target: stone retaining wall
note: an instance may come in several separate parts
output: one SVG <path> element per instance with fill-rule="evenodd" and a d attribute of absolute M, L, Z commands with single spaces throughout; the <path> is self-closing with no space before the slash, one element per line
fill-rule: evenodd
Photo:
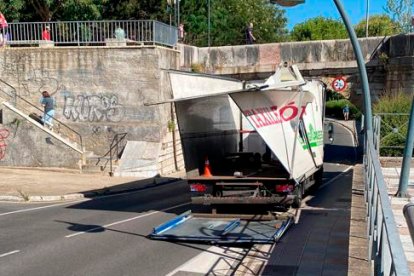
<path fill-rule="evenodd" d="M 40 91 L 47 90 L 57 101 L 56 118 L 71 127 L 82 135 L 86 150 L 93 152 L 92 155 L 100 156 L 108 151 L 115 133 L 128 133 L 127 137 L 128 141 L 139 141 L 163 144 L 162 156 L 153 156 L 164 164 L 171 163 L 175 158 L 179 168 L 183 167 L 183 159 L 172 154 L 181 154 L 179 149 L 173 152 L 168 123 L 171 116 L 171 105 L 161 105 L 147 106 L 143 103 L 170 98 L 171 91 L 167 74 L 163 69 L 177 69 L 177 58 L 179 53 L 171 48 L 152 47 L 73 47 L 35 48 L 3 48 L 0 53 L 0 62 L 1 80 L 13 86 L 17 94 L 40 108 Z M 75 167 L 79 158 L 74 160 L 70 157 L 65 165 L 49 153 L 56 151 L 52 146 L 44 145 L 45 150 L 35 150 L 36 140 L 22 140 L 15 144 L 12 139 L 8 142 L 9 148 L 25 148 L 21 151 L 13 151 L 12 159 L 4 158 L 1 165 L 47 166 L 62 166 Z M 0 82 L 0 97 L 8 98 L 4 95 L 14 93 L 10 86 Z M 161 171 L 172 172 L 171 166 L 166 166 Z M 45 160 L 40 162 L 27 160 Z"/>

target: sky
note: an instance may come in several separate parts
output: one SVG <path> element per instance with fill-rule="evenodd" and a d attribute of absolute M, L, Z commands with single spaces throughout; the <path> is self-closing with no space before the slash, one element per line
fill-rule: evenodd
<path fill-rule="evenodd" d="M 333 0 L 306 0 L 304 4 L 288 8 L 284 8 L 286 11 L 286 15 L 288 19 L 288 29 L 291 30 L 295 24 L 301 23 L 310 18 L 321 16 L 336 19 L 340 19 L 339 13 L 335 5 Z M 353 25 L 357 24 L 360 20 L 365 19 L 366 13 L 367 0 L 341 0 L 342 3 Z M 385 13 L 384 8 L 386 6 L 387 0 L 368 0 L 370 5 L 369 12 L 370 15 Z"/>

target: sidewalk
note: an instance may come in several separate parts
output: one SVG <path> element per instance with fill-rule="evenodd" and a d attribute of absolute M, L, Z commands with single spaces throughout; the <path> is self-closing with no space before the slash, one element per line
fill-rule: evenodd
<path fill-rule="evenodd" d="M 169 182 L 174 180 L 174 177 L 160 177 L 144 179 L 133 177 L 111 177 L 98 174 L 83 174 L 75 170 L 56 168 L 30 168 L 0 167 L 0 201 L 26 201 L 31 202 L 50 201 L 73 200 L 87 197 L 91 197 L 116 193 L 133 190 Z"/>
<path fill-rule="evenodd" d="M 399 198 L 395 196 L 398 190 L 399 185 L 399 181 L 401 169 L 401 162 L 399 163 L 395 162 L 391 163 L 391 167 L 385 167 L 390 164 L 385 164 L 385 162 L 382 162 L 382 169 L 390 200 L 393 213 L 402 244 L 405 255 L 412 275 L 414 275 L 414 246 L 410 234 L 406 220 L 404 216 L 403 211 L 404 206 L 414 200 L 414 188 L 413 184 L 414 180 L 414 173 L 411 168 L 409 179 L 408 193 L 410 194 L 411 198 Z"/>

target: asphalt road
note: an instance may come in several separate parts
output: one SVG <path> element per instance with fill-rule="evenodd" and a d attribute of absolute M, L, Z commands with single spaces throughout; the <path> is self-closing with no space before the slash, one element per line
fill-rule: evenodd
<path fill-rule="evenodd" d="M 189 272 L 202 274 L 222 272 L 240 269 L 240 264 L 251 248 L 220 247 L 198 244 L 175 243 L 151 240 L 145 237 L 151 232 L 152 228 L 181 213 L 188 209 L 190 200 L 186 184 L 182 181 L 137 192 L 69 203 L 49 204 L 34 204 L 0 203 L 0 275 L 171 275 Z M 330 192 L 317 192 L 317 196 L 313 195 L 305 208 L 312 206 L 322 206 L 327 202 L 336 202 L 332 194 L 339 197 L 349 190 L 344 186 L 330 185 L 329 180 L 341 174 L 353 160 L 352 138 L 348 131 L 338 126 L 337 134 L 344 136 L 328 147 L 324 179 L 327 184 L 321 190 Z M 282 244 L 273 248 L 272 256 L 279 256 L 277 265 L 269 266 L 271 271 L 277 267 L 287 267 L 290 261 L 280 257 L 281 252 L 287 250 L 295 243 L 295 239 L 285 239 Z M 309 220 L 309 214 L 302 217 L 302 228 L 295 227 L 294 229 L 306 229 L 314 225 L 314 220 Z M 345 164 L 339 164 L 340 155 L 347 156 Z M 300 266 L 300 260 L 296 260 L 296 266 L 297 270 Z M 288 231 L 286 238 L 293 234 Z M 295 254 L 292 249 L 289 254 Z"/>

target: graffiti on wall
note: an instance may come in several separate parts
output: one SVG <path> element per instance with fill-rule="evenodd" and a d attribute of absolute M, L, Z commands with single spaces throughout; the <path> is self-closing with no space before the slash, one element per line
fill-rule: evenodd
<path fill-rule="evenodd" d="M 124 117 L 125 112 L 123 106 L 119 102 L 117 95 L 107 94 L 103 94 L 99 95 L 95 94 L 87 95 L 88 94 L 74 96 L 66 94 L 64 102 L 63 114 L 66 119 L 71 120 L 77 122 L 120 122 Z"/>
<path fill-rule="evenodd" d="M 4 128 L 2 129 L 0 129 L 0 160 L 1 160 L 5 157 L 6 153 L 7 143 L 6 145 L 6 140 L 9 136 L 10 133 L 8 129 Z"/>
<path fill-rule="evenodd" d="M 5 80 L 15 87 L 19 96 L 25 97 L 37 95 L 39 96 L 42 91 L 46 90 L 52 95 L 60 91 L 65 89 L 65 86 L 86 86 L 91 84 L 110 85 L 111 81 L 105 74 L 102 74 L 103 67 L 102 60 L 105 59 L 105 54 L 97 54 L 93 57 L 96 58 L 96 67 L 92 68 L 84 68 L 68 69 L 56 68 L 54 63 L 55 59 L 50 60 L 46 52 L 45 56 L 39 56 L 35 53 L 19 51 L 10 51 L 2 58 L 0 58 L 0 71 L 3 80 Z M 61 62 L 61 59 L 55 60 Z M 61 65 L 60 62 L 56 65 Z"/>

